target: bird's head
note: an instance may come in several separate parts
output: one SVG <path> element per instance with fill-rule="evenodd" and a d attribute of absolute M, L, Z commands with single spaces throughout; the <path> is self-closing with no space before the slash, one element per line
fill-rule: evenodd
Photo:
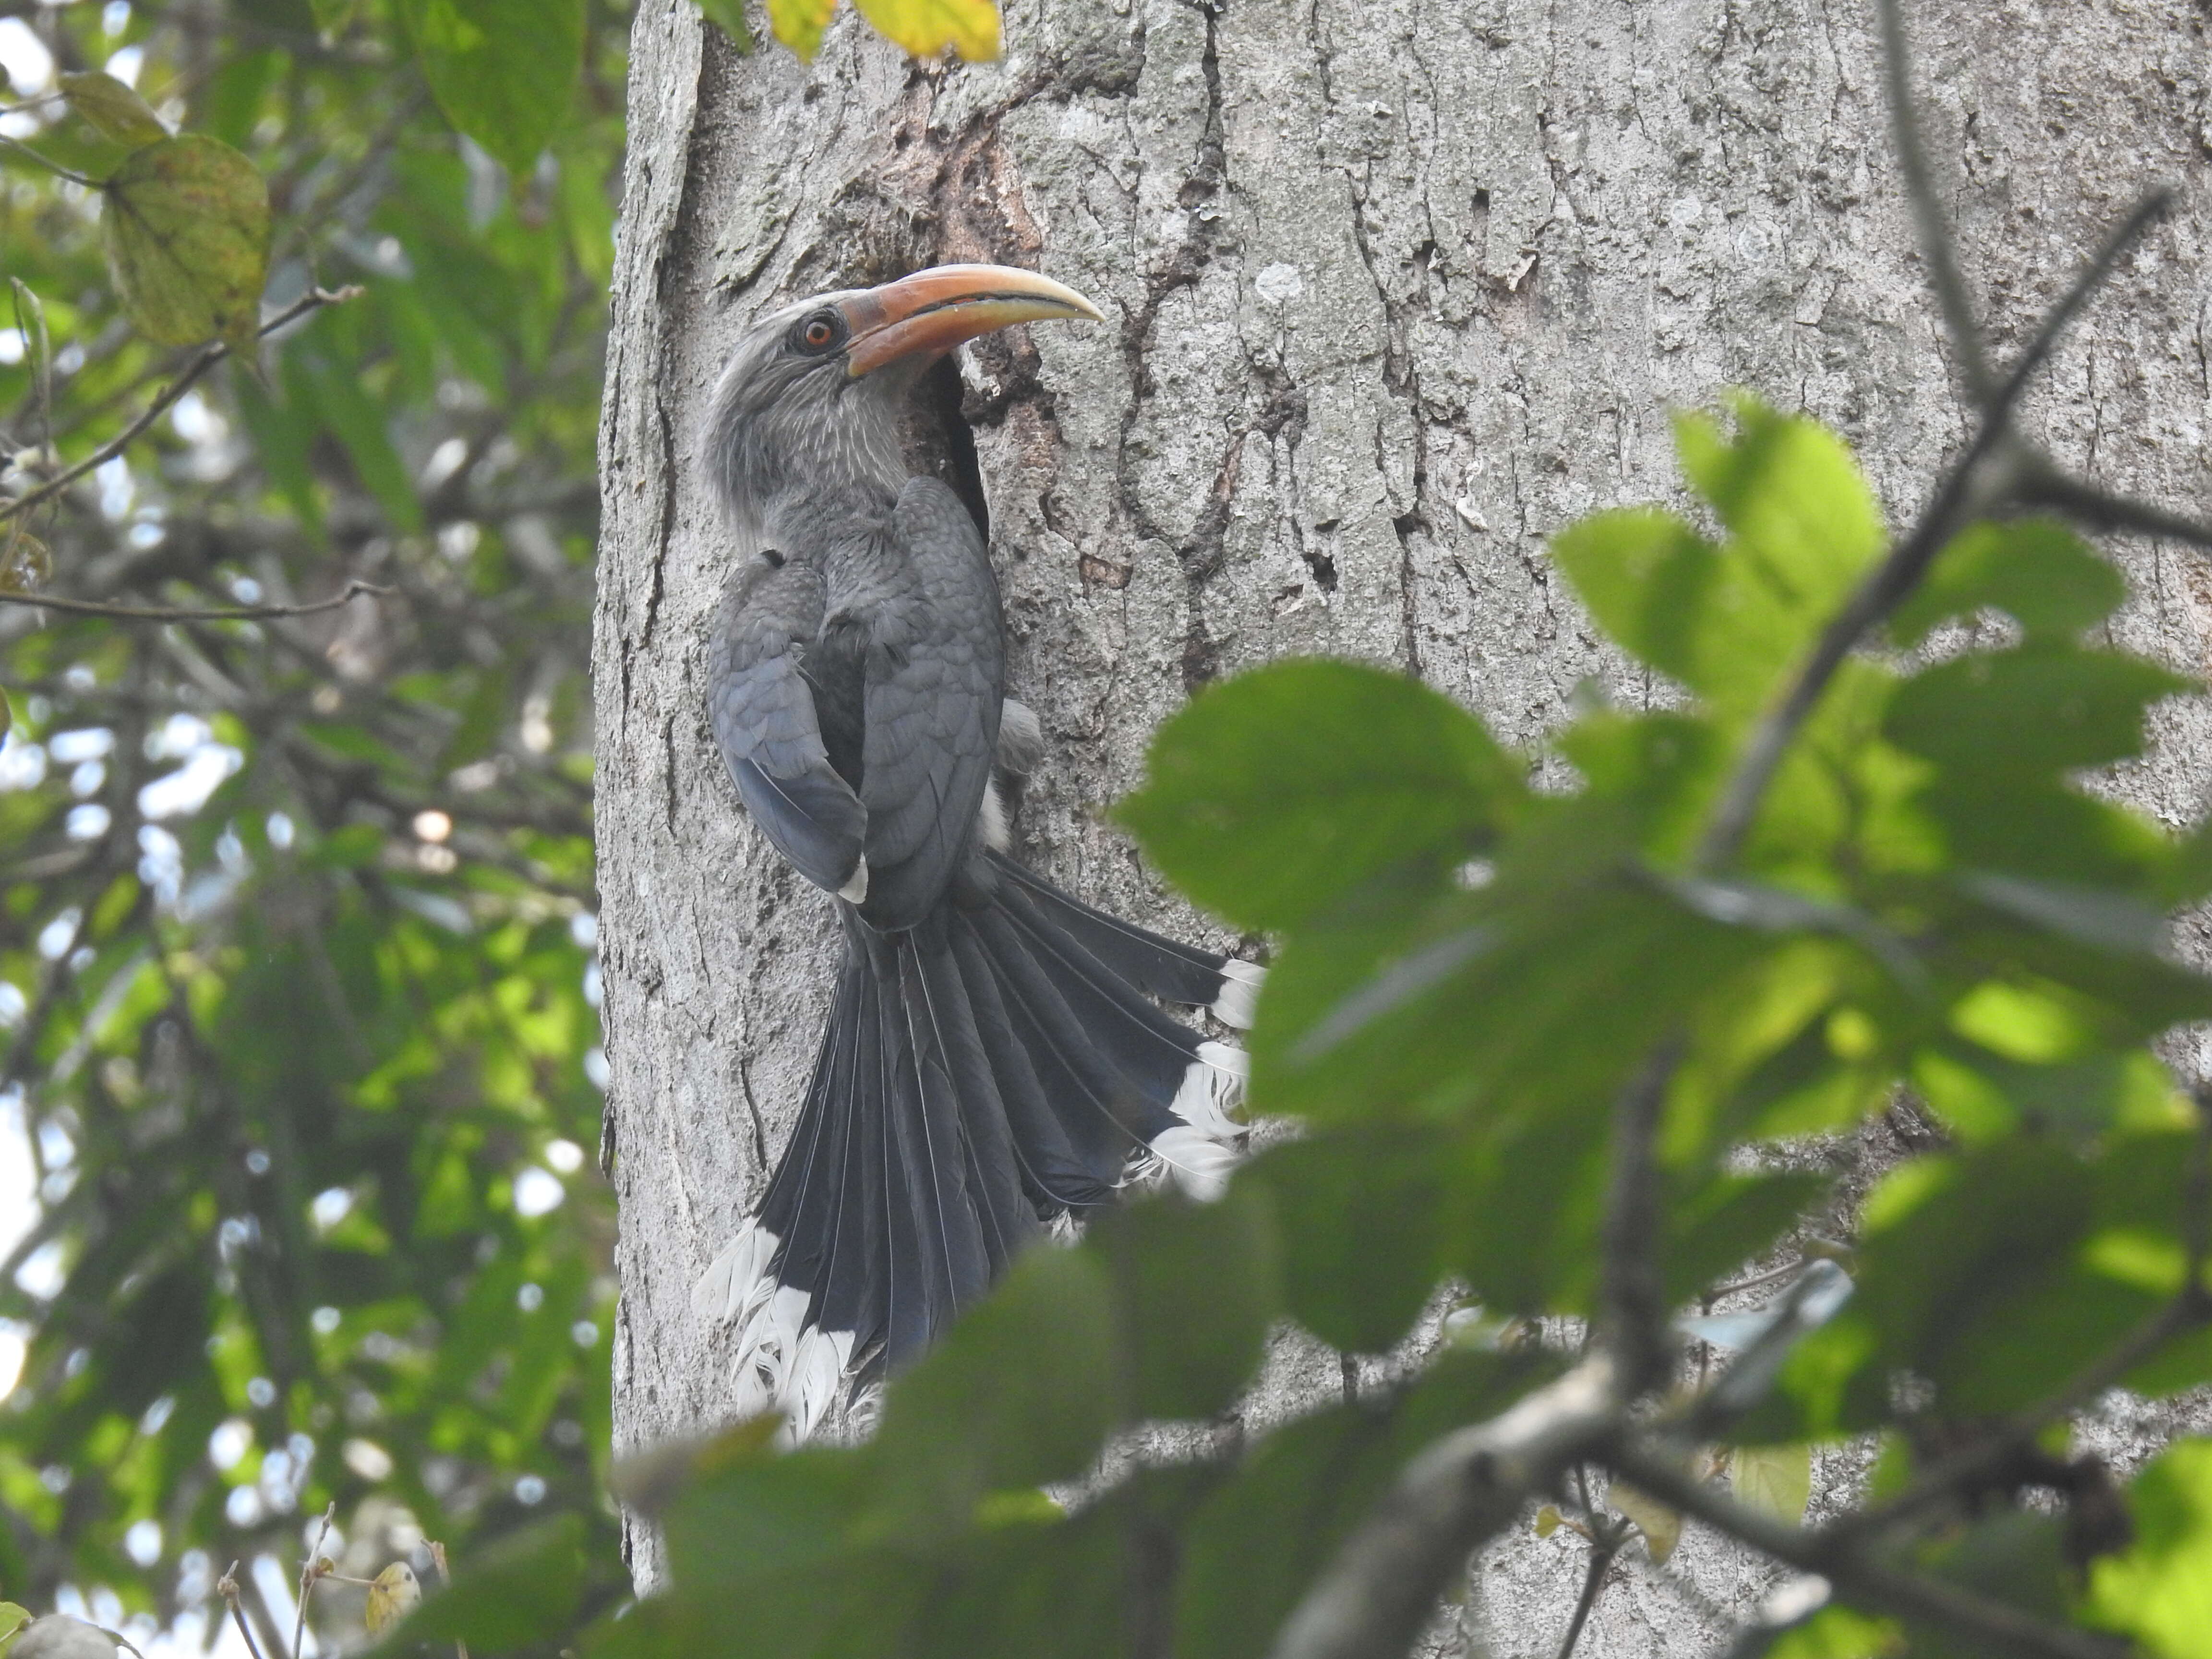
<path fill-rule="evenodd" d="M 780 532 L 774 521 L 788 514 L 813 518 L 833 502 L 879 507 L 902 486 L 906 475 L 899 441 L 901 404 L 924 369 L 963 341 L 1014 324 L 1060 318 L 1103 320 L 1097 307 L 1073 289 L 1032 272 L 992 264 L 956 264 L 929 268 L 881 287 L 825 293 L 781 308 L 756 321 L 734 349 L 717 387 L 705 435 L 708 478 L 738 527 L 751 537 Z"/>

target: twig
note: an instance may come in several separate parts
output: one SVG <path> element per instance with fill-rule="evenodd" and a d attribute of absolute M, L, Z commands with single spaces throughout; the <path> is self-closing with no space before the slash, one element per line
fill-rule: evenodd
<path fill-rule="evenodd" d="M 2042 461 L 2030 461 L 2020 486 L 2020 495 L 2026 502 L 2059 509 L 2095 530 L 2130 532 L 2179 541 L 2203 550 L 2212 550 L 2212 524 L 2113 493 L 2071 477 Z"/>
<path fill-rule="evenodd" d="M 1601 1349 L 1559 1379 L 1527 1396 L 1491 1421 L 1462 1428 L 1431 1443 L 1409 1463 L 1381 1503 L 1340 1549 L 1277 1636 L 1270 1659 L 1359 1659 L 1407 1651 L 1430 1615 L 1440 1589 L 1474 1549 L 1509 1522 L 1533 1493 L 1550 1482 L 1563 1466 L 1610 1436 L 1619 1423 L 1625 1395 L 1619 1363 L 1610 1351 Z"/>
<path fill-rule="evenodd" d="M 1624 1541 L 1625 1533 L 1609 1529 L 1598 1532 L 1592 1540 L 1589 1560 L 1583 1587 L 1559 1651 L 1558 1659 L 1571 1659 L 1589 1618 L 1601 1591 L 1607 1575 Z"/>
<path fill-rule="evenodd" d="M 240 1588 L 236 1575 L 240 1563 L 235 1559 L 216 1584 L 216 1591 L 224 1599 L 252 1658 L 264 1659 L 260 1650 L 240 1607 Z"/>
<path fill-rule="evenodd" d="M 307 1609 L 314 1584 L 325 1575 L 321 1571 L 322 1548 L 335 1516 L 336 1501 L 332 1500 L 324 1511 L 317 1534 L 302 1568 L 292 1647 L 292 1659 L 301 1659 Z"/>
<path fill-rule="evenodd" d="M 1983 399 L 1992 421 L 2006 418 L 2079 311 L 2125 254 L 2172 205 L 2172 191 L 2161 187 L 2147 193 L 2103 244 L 2042 320 L 2029 343 L 2001 386 Z"/>
<path fill-rule="evenodd" d="M 101 182 L 66 167 L 12 137 L 0 134 L 0 143 L 20 153 L 51 173 L 85 188 L 96 190 L 103 188 Z"/>
<path fill-rule="evenodd" d="M 1610 1174 L 1604 1212 L 1600 1293 L 1602 1336 L 1620 1358 L 1626 1391 L 1638 1395 L 1663 1380 L 1668 1368 L 1665 1295 L 1661 1265 L 1661 1182 L 1653 1155 L 1662 1104 L 1683 1052 L 1678 1036 L 1660 1045 L 1616 1099 L 1612 1118 Z"/>
<path fill-rule="evenodd" d="M 1954 256 L 1953 241 L 1932 182 L 1911 85 L 1911 61 L 1899 0 L 1881 0 L 1879 9 L 1892 129 L 1920 247 L 1971 397 L 1978 404 L 1988 400 L 1993 383 L 1972 304 Z"/>
<path fill-rule="evenodd" d="M 2006 1604 L 1941 1580 L 1890 1569 L 1826 1536 L 1784 1523 L 1694 1479 L 1681 1464 L 1626 1440 L 1601 1454 L 1619 1474 L 1656 1498 L 1787 1565 L 1826 1577 L 1848 1600 L 1895 1616 L 1943 1625 L 1959 1632 L 2008 1644 L 2009 1650 L 2042 1659 L 2122 1659 L 2129 1649 L 2112 1638 L 2054 1626 Z"/>
<path fill-rule="evenodd" d="M 0 590 L 0 603 L 114 620 L 165 623 L 193 622 L 246 621 L 301 617 L 337 609 L 360 596 L 398 598 L 398 590 L 355 579 L 333 598 L 301 605 L 199 608 L 141 607 Z"/>
<path fill-rule="evenodd" d="M 46 500 L 118 454 L 141 435 L 210 368 L 232 354 L 228 343 L 216 342 L 202 348 L 174 380 L 120 433 L 82 461 L 22 496 L 0 503 L 0 522 L 27 511 Z M 365 291 L 356 285 L 332 291 L 315 288 L 261 325 L 257 334 L 263 337 L 324 306 L 349 301 Z"/>

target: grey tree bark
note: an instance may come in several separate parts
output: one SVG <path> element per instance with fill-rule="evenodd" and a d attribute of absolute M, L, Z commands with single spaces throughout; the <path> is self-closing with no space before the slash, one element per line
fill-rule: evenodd
<path fill-rule="evenodd" d="M 775 48 L 742 58 L 683 0 L 639 0 L 633 40 L 631 141 L 602 440 L 605 514 L 596 638 L 601 931 L 611 1073 L 607 1138 L 622 1203 L 617 1449 L 714 1425 L 726 1411 L 725 1338 L 692 1316 L 689 1287 L 758 1193 L 797 1105 L 827 999 L 830 912 L 745 823 L 702 716 L 702 640 L 726 555 L 695 465 L 695 437 L 723 351 L 756 307 L 942 260 L 980 258 L 1037 266 L 1099 300 L 1111 324 L 985 341 L 962 362 L 1014 646 L 1012 688 L 1042 715 L 1049 751 L 1018 829 L 1026 854 L 1070 889 L 1170 930 L 1221 938 L 1147 872 L 1101 811 L 1138 781 L 1148 735 L 1202 681 L 1293 652 L 1335 652 L 1401 665 L 1477 709 L 1508 739 L 1536 747 L 1589 681 L 1630 702 L 1651 690 L 1598 646 L 1546 558 L 1545 536 L 1592 507 L 1674 495 L 1667 412 L 1741 385 L 1838 425 L 1858 448 L 1897 520 L 1964 430 L 1895 177 L 1869 0 L 1012 0 L 999 64 L 912 64 L 843 14 L 812 65 Z M 1943 0 L 1914 9 L 1932 149 L 1959 222 L 1970 283 L 2002 353 L 2142 185 L 2179 185 L 2183 204 L 2063 352 L 2033 407 L 2057 454 L 2111 483 L 2178 509 L 2208 506 L 2207 12 L 2196 0 Z M 1767 1571 L 1693 1537 L 1665 1573 L 1624 1559 L 1581 1649 L 1603 1656 L 1692 1653 L 1770 1584 Z M 1580 1540 L 1521 1534 L 1486 1553 L 1437 1644 L 1532 1656 L 1554 1651 L 1579 1585 Z M 2124 547 L 2136 595 L 2115 630 L 2124 642 L 2201 673 L 2212 630 L 2212 574 L 2179 549 Z M 2160 753 L 2122 786 L 2170 823 L 2194 819 L 2212 766 L 2212 722 L 2195 702 L 2163 715 Z M 1301 1351 L 1278 1365 L 1252 1405 L 1266 1419 L 1341 1383 L 1334 1358 Z M 2171 1419 L 2115 1406 L 2105 1435 L 2123 1456 Z M 652 1538 L 636 1530 L 633 1569 L 653 1577 Z"/>

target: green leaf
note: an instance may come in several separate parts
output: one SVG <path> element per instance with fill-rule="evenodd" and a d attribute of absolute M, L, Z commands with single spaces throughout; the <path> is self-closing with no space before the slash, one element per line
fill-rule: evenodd
<path fill-rule="evenodd" d="M 1682 1523 L 1681 1515 L 1626 1481 L 1616 1480 L 1607 1488 L 1606 1503 L 1634 1524 L 1644 1538 L 1650 1559 L 1656 1565 L 1664 1565 L 1680 1542 Z"/>
<path fill-rule="evenodd" d="M 1309 659 L 1275 664 L 1206 690 L 1162 727 L 1150 750 L 1147 784 L 1118 808 L 1117 817 L 1137 834 L 1148 857 L 1194 898 L 1243 927 L 1289 928 L 1339 899 L 1361 881 L 1394 866 L 1424 860 L 1448 866 L 1468 857 L 1517 811 L 1526 794 L 1521 764 L 1499 748 L 1474 718 L 1444 697 L 1398 674 L 1344 662 Z"/>
<path fill-rule="evenodd" d="M 810 1447 L 787 1455 L 768 1450 L 768 1435 L 743 1424 L 702 1448 L 696 1461 L 693 1476 L 669 1506 L 663 1521 L 675 1581 L 696 1591 L 723 1584 L 735 1590 L 769 1578 L 788 1578 L 829 1570 L 849 1550 L 857 1523 L 871 1500 L 881 1460 L 873 1449 L 857 1450 Z"/>
<path fill-rule="evenodd" d="M 384 415 L 362 391 L 356 372 L 309 346 L 289 350 L 285 358 L 285 385 L 294 407 L 312 409 L 321 422 L 343 443 L 364 487 L 374 495 L 396 528 L 407 532 L 420 532 L 423 523 L 421 501 L 406 468 L 391 439 Z"/>
<path fill-rule="evenodd" d="M 1725 642 L 1711 637 L 1713 595 L 1725 580 L 1722 552 L 1675 515 L 1657 507 L 1630 507 L 1600 513 L 1579 520 L 1554 537 L 1550 550 L 1583 603 L 1608 636 L 1642 660 L 1696 689 L 1706 689 L 1716 682 L 1712 658 Z"/>
<path fill-rule="evenodd" d="M 2096 1203 L 2096 1176 L 2078 1156 L 2048 1142 L 2008 1139 L 1971 1156 L 1927 1158 L 1904 1166 L 1885 1179 L 1868 1200 L 1854 1315 L 1869 1320 L 1880 1334 L 1885 1362 L 1932 1379 L 1946 1415 L 1969 1416 L 2020 1409 L 2035 1401 L 2079 1370 L 2081 1355 L 2102 1352 L 2150 1313 L 2155 1297 L 2092 1270 L 2081 1255 Z"/>
<path fill-rule="evenodd" d="M 949 48 L 968 61 L 995 60 L 1000 52 L 1000 19 L 994 0 L 855 0 L 860 13 L 879 33 L 916 57 L 933 57 Z"/>
<path fill-rule="evenodd" d="M 2162 1659 L 2212 1659 L 2212 1441 L 2197 1437 L 2173 1445 L 2144 1468 L 2127 1490 L 2127 1503 L 2136 1535 L 2124 1553 L 2096 1559 L 2089 1567 L 2088 1615 L 2097 1625 L 2136 1637 Z"/>
<path fill-rule="evenodd" d="M 1938 1577 L 2051 1624 L 2069 1624 L 2075 1575 L 2065 1559 L 2060 1522 L 2048 1514 L 2002 1511 L 1922 1552 L 1923 1566 Z M 2017 1659 L 2018 1645 L 2008 1639 L 1976 1639 L 1953 1625 L 1908 1624 L 1911 1654 L 1920 1659 Z"/>
<path fill-rule="evenodd" d="M 1261 1358 L 1266 1334 L 1282 1308 L 1274 1224 L 1267 1190 L 1239 1180 L 1215 1203 L 1196 1203 L 1170 1194 L 1103 1213 L 1092 1222 L 1084 1252 L 1095 1253 L 1112 1275 L 1118 1306 L 1125 1395 L 1120 1410 L 1129 1419 L 1205 1418 L 1226 1409 L 1249 1382 Z"/>
<path fill-rule="evenodd" d="M 1669 1206 L 1669 1238 L 1664 1260 L 1669 1304 L 1680 1304 L 1712 1285 L 1717 1279 L 1763 1255 L 1823 1195 L 1828 1182 L 1815 1176 L 1788 1172 L 1752 1176 L 1723 1176 Z"/>
<path fill-rule="evenodd" d="M 1618 805 L 1584 798 L 1564 807 L 1547 807 L 1498 849 L 1494 878 L 1477 893 L 1453 893 L 1431 908 L 1426 926 L 1370 979 L 1303 1032 L 1289 1029 L 1310 1003 L 1286 975 L 1291 953 L 1285 951 L 1254 1033 L 1254 1099 L 1263 1109 L 1295 1111 L 1334 1121 L 1483 1113 L 1516 1101 L 1582 1102 L 1611 1093 L 1701 995 L 1787 938 L 1723 924 L 1692 911 L 1622 866 L 1632 824 Z"/>
<path fill-rule="evenodd" d="M 1731 442 L 1705 416 L 1678 419 L 1677 435 L 1684 471 L 1734 534 L 1725 547 L 1716 547 L 1678 519 L 1657 509 L 1627 509 L 1594 515 L 1554 538 L 1553 554 L 1601 625 L 1632 653 L 1698 691 L 1715 711 L 1735 724 L 1758 712 L 1881 551 L 1883 538 L 1879 514 L 1847 451 L 1816 422 L 1779 414 L 1747 398 L 1736 404 L 1738 434 Z"/>
<path fill-rule="evenodd" d="M 2107 617 L 2124 599 L 2125 583 L 2118 570 L 2091 550 L 2066 526 L 2051 520 L 2029 519 L 1976 523 L 1960 533 L 1938 555 L 1922 583 L 1892 617 L 1890 633 L 1901 647 L 1913 647 L 1941 623 L 1989 608 L 2010 614 L 2030 639 L 2071 640 Z"/>
<path fill-rule="evenodd" d="M 319 540 L 323 528 L 323 504 L 309 461 L 309 452 L 318 428 L 310 409 L 292 403 L 278 404 L 253 376 L 233 373 L 229 377 L 230 387 L 264 470 L 301 521 Z"/>
<path fill-rule="evenodd" d="M 750 54 L 755 44 L 745 15 L 744 0 L 697 0 L 702 16 L 720 29 L 741 53 Z"/>
<path fill-rule="evenodd" d="M 920 1659 L 975 1659 L 983 1655 L 1021 1656 L 1021 1659 L 1121 1659 L 1146 1647 L 1145 1633 L 1160 1631 L 1174 1586 L 1174 1552 L 1188 1515 L 1221 1480 L 1218 1470 L 1202 1466 L 1141 1470 L 1067 1521 L 999 1528 L 971 1540 L 940 1578 L 912 1637 L 867 1651 L 909 1653 Z"/>
<path fill-rule="evenodd" d="M 1847 447 L 1835 435 L 1810 417 L 1785 416 L 1747 394 L 1732 400 L 1737 434 L 1731 442 L 1707 416 L 1685 413 L 1674 422 L 1678 455 L 1688 482 L 1714 508 L 1771 590 L 1796 613 L 1826 622 L 1881 550 L 1886 538 L 1879 508 Z"/>
<path fill-rule="evenodd" d="M 575 1621 L 583 1577 L 583 1517 L 568 1513 L 503 1537 L 487 1548 L 457 1563 L 452 1588 L 431 1593 L 376 1649 L 381 1654 L 412 1653 L 420 1643 L 465 1642 L 472 1651 L 497 1656 L 544 1643 L 566 1633 Z"/>
<path fill-rule="evenodd" d="M 131 154 L 105 185 L 102 237 L 123 308 L 136 329 L 157 343 L 180 347 L 220 338 L 240 354 L 251 353 L 257 340 L 270 231 L 266 185 L 252 164 L 236 150 L 212 138 L 189 134 L 149 143 Z"/>
<path fill-rule="evenodd" d="M 581 67 L 585 30 L 585 0 L 403 0 L 404 11 L 427 81 L 447 119 L 518 176 L 530 170 L 567 115 Z"/>
<path fill-rule="evenodd" d="M 133 149 L 168 138 L 170 131 L 136 89 L 103 70 L 61 73 L 58 82 L 70 107 L 105 137 Z"/>
<path fill-rule="evenodd" d="M 2009 651 L 1968 655 L 1936 666 L 1905 682 L 1893 699 L 1883 732 L 1891 741 L 1985 787 L 2009 776 L 2094 767 L 2134 757 L 2142 751 L 2144 712 L 2158 700 L 2196 689 L 2195 683 L 2140 659 L 2055 642 L 2038 642 Z"/>
<path fill-rule="evenodd" d="M 986 1492 L 1072 1479 L 1085 1469 L 1114 1417 L 1115 1391 L 1114 1290 L 1102 1257 L 1090 1251 L 1037 1248 L 1023 1255 L 988 1298 L 961 1318 L 943 1345 L 888 1389 L 880 1439 L 886 1496 L 895 1515 L 924 1528 L 965 1521 Z"/>
<path fill-rule="evenodd" d="M 1795 1526 L 1802 1522 L 1811 1492 L 1811 1447 L 1802 1444 L 1737 1447 L 1730 1452 L 1730 1483 L 1737 1500 Z"/>
<path fill-rule="evenodd" d="M 1273 1147 L 1238 1174 L 1237 1185 L 1265 1188 L 1273 1197 L 1288 1312 L 1309 1330 L 1335 1348 L 1357 1352 L 1381 1352 L 1395 1345 L 1419 1315 L 1442 1275 L 1442 1236 L 1447 1153 L 1442 1136 L 1416 1129 L 1386 1128 L 1319 1135 Z"/>
<path fill-rule="evenodd" d="M 1270 1650 L 1275 1632 L 1314 1577 L 1412 1455 L 1450 1430 L 1491 1417 L 1538 1382 L 1546 1364 L 1523 1357 L 1460 1352 L 1443 1357 L 1402 1401 L 1392 1405 L 1333 1407 L 1277 1430 L 1261 1441 L 1241 1469 L 1194 1516 L 1183 1535 L 1183 1570 L 1176 1596 L 1174 1651 L 1181 1659 L 1257 1659 Z"/>
<path fill-rule="evenodd" d="M 32 1621 L 33 1615 L 19 1605 L 9 1601 L 0 1601 L 0 1659 L 4 1659 L 17 1636 Z"/>
<path fill-rule="evenodd" d="M 1906 1651 L 1903 1629 L 1893 1620 L 1863 1613 L 1845 1607 L 1831 1604 L 1780 1637 L 1766 1651 L 1766 1659 L 1894 1659 Z"/>

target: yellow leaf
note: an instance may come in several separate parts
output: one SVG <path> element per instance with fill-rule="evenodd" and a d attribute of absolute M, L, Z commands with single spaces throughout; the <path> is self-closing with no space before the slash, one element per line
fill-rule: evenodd
<path fill-rule="evenodd" d="M 994 59 L 1000 55 L 1000 17 L 994 0 L 855 0 L 863 15 L 881 34 L 917 57 L 934 56 L 948 46 L 969 62 Z"/>
<path fill-rule="evenodd" d="M 1650 1559 L 1656 1565 L 1664 1563 L 1679 1543 L 1682 1524 L 1680 1514 L 1626 1483 L 1615 1480 L 1609 1488 L 1607 1500 L 1614 1510 L 1636 1524 L 1644 1539 Z"/>
<path fill-rule="evenodd" d="M 1736 1448 L 1733 1456 L 1731 1479 L 1737 1499 L 1795 1525 L 1802 1522 L 1809 1499 L 1811 1473 L 1811 1447 L 1804 1444 Z"/>
<path fill-rule="evenodd" d="M 1561 1513 L 1555 1505 L 1547 1504 L 1539 1509 L 1534 1519 L 1534 1527 L 1535 1535 L 1540 1538 L 1547 1538 L 1558 1530 L 1562 1522 Z"/>
<path fill-rule="evenodd" d="M 817 53 L 837 0 L 768 0 L 771 27 L 775 38 L 803 58 L 810 59 Z"/>
<path fill-rule="evenodd" d="M 395 1562 L 381 1571 L 372 1583 L 368 1594 L 365 1621 L 370 1635 L 378 1634 L 408 1613 L 421 1600 L 421 1588 L 410 1567 L 405 1562 Z"/>
<path fill-rule="evenodd" d="M 18 1634 L 32 1621 L 33 1616 L 27 1610 L 12 1602 L 0 1601 L 0 1656 L 4 1656 Z M 4 698 L 0 698 L 0 703 L 4 703 Z"/>
<path fill-rule="evenodd" d="M 212 138 L 190 134 L 161 140 L 134 151 L 104 185 L 102 236 L 125 312 L 141 333 L 161 345 L 190 345 L 220 337 L 241 353 L 251 349 L 257 337 L 270 226 L 265 183 L 251 162 L 235 149 Z"/>

